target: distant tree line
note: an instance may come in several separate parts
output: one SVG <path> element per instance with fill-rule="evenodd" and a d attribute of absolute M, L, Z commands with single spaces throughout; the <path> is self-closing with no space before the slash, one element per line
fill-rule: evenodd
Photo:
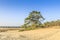
<path fill-rule="evenodd" d="M 0 26 L 0 28 L 20 28 L 20 26 Z"/>
<path fill-rule="evenodd" d="M 47 27 L 59 26 L 60 26 L 60 20 L 56 20 L 56 22 L 54 19 L 53 21 L 47 22 L 44 23 L 44 26 Z"/>

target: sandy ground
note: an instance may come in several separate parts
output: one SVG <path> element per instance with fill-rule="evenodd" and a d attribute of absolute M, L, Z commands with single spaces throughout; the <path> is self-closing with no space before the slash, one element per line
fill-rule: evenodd
<path fill-rule="evenodd" d="M 60 40 L 60 29 L 47 28 L 43 29 L 39 29 L 28 31 L 19 32 L 18 30 L 13 30 L 5 32 L 0 32 L 0 40 Z"/>

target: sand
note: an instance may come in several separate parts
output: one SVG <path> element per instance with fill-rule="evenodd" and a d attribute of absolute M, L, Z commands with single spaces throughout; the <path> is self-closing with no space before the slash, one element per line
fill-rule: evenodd
<path fill-rule="evenodd" d="M 6 32 L 0 32 L 0 40 L 60 40 L 60 29 L 48 28 L 42 28 L 44 29 L 39 29 L 27 31 L 20 32 L 17 30 L 10 30 Z"/>

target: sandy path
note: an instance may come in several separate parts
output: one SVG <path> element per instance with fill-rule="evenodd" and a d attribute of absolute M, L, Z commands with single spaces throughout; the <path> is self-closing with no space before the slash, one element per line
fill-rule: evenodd
<path fill-rule="evenodd" d="M 0 35 L 0 40 L 60 40 L 60 29 L 54 29 L 48 28 L 50 29 L 39 29 L 28 31 L 18 32 L 18 30 L 16 30 L 5 32 L 1 32 Z"/>

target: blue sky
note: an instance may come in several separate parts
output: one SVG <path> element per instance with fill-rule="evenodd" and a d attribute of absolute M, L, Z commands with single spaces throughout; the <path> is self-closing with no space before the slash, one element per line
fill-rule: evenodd
<path fill-rule="evenodd" d="M 19 26 L 23 24 L 24 23 L 24 19 L 28 16 L 31 11 L 35 10 L 36 11 L 40 11 L 42 15 L 45 19 L 45 21 L 48 21 L 60 19 L 60 0 L 0 0 L 0 26 Z"/>

